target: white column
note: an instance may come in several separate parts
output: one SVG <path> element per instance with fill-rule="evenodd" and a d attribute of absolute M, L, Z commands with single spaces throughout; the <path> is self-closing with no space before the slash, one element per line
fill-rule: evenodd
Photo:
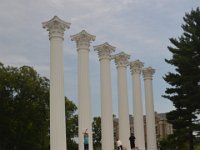
<path fill-rule="evenodd" d="M 119 120 L 119 138 L 122 142 L 123 145 L 126 146 L 127 149 L 130 149 L 130 141 L 129 143 L 130 131 L 129 115 L 128 98 L 127 81 L 127 70 L 128 60 L 130 57 L 130 55 L 128 55 L 123 52 L 120 53 L 113 56 L 113 57 L 117 66 L 118 82 L 118 102 Z"/>
<path fill-rule="evenodd" d="M 149 67 L 144 69 L 143 70 L 144 83 L 145 91 L 145 96 L 146 114 L 146 120 L 147 138 L 147 150 L 157 150 L 156 135 L 155 116 L 154 109 L 153 94 L 152 81 L 152 77 L 155 72 L 155 70 L 153 68 Z"/>
<path fill-rule="evenodd" d="M 115 51 L 115 47 L 112 46 L 107 43 L 104 43 L 104 44 L 96 46 L 94 46 L 94 50 L 98 52 L 100 63 L 100 71 L 101 77 L 100 75 L 101 81 L 101 124 L 102 142 L 102 150 L 113 150 L 114 148 L 114 141 L 113 124 L 112 105 L 112 97 L 111 78 L 110 63 L 111 57 L 111 53 Z"/>
<path fill-rule="evenodd" d="M 145 145 L 144 130 L 143 113 L 142 99 L 141 92 L 141 79 L 140 81 L 141 70 L 143 66 L 143 63 L 138 60 L 130 62 L 130 67 L 132 75 L 132 79 L 133 95 L 133 106 L 134 124 L 134 134 L 136 139 L 135 142 L 136 146 L 140 149 L 138 150 L 145 150 Z"/>
<path fill-rule="evenodd" d="M 47 28 L 47 31 L 49 31 L 50 49 L 50 149 L 53 150 L 65 150 L 67 149 L 66 144 L 66 136 L 65 111 L 64 90 L 64 73 L 63 52 L 63 43 L 64 37 L 63 39 L 65 28 L 70 28 L 70 23 L 65 22 L 60 19 L 56 16 L 54 18 L 49 21 L 42 23 L 43 24 L 43 28 Z"/>
<path fill-rule="evenodd" d="M 87 129 L 89 136 L 89 150 L 93 150 L 92 133 L 92 122 L 91 103 L 90 87 L 89 70 L 89 50 L 90 42 L 95 40 L 95 36 L 91 35 L 84 30 L 79 33 L 75 35 L 71 36 L 72 41 L 75 41 L 77 46 L 78 58 L 78 113 L 79 139 L 79 150 L 83 150 L 84 149 L 83 136 L 83 132 Z"/>

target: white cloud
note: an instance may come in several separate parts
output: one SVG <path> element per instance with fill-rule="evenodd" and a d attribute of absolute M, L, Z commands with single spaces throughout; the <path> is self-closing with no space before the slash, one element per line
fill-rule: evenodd
<path fill-rule="evenodd" d="M 31 65 L 30 61 L 25 57 L 24 57 L 20 55 L 12 55 L 8 56 L 8 55 L 5 57 L 6 56 L 2 57 L 1 55 L 0 60 L 0 61 L 4 62 L 3 63 L 19 67 L 19 66 L 26 65 Z"/>

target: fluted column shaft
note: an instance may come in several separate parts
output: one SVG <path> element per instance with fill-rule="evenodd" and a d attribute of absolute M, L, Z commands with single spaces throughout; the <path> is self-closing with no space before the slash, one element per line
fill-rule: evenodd
<path fill-rule="evenodd" d="M 143 63 L 138 60 L 130 63 L 130 67 L 132 75 L 132 79 L 133 95 L 133 106 L 134 124 L 134 134 L 136 139 L 135 141 L 135 145 L 141 150 L 145 150 L 145 146 L 144 129 L 143 114 L 141 90 L 141 82 L 140 78 L 141 74 L 141 68 L 143 67 Z"/>
<path fill-rule="evenodd" d="M 89 70 L 89 50 L 83 49 L 82 48 L 78 50 L 78 101 L 79 99 L 78 106 L 78 112 L 79 118 L 78 116 L 79 130 L 79 142 L 82 143 L 83 143 L 83 133 L 87 128 L 89 135 L 89 145 L 91 148 L 92 144 L 92 128 L 91 123 L 92 119 L 91 112 L 91 104 L 90 89 Z M 82 150 L 83 148 L 83 144 L 79 145 L 79 150 Z"/>
<path fill-rule="evenodd" d="M 67 149 L 66 144 L 66 132 L 65 115 L 65 111 L 64 90 L 64 72 L 63 51 L 63 39 L 65 28 L 66 26 L 68 29 L 70 24 L 65 22 L 61 20 L 57 17 L 55 17 L 51 20 L 43 23 L 43 27 L 48 29 L 47 30 L 49 31 L 50 47 L 50 149 L 53 150 L 65 150 Z"/>
<path fill-rule="evenodd" d="M 107 43 L 100 45 L 94 47 L 96 51 L 98 51 L 99 58 L 100 62 L 100 69 L 101 87 L 101 124 L 102 142 L 102 150 L 113 150 L 114 148 L 114 140 L 113 125 L 112 106 L 112 96 L 111 79 L 110 62 L 111 58 L 110 54 L 114 51 L 115 48 L 111 46 Z"/>
<path fill-rule="evenodd" d="M 146 111 L 146 115 L 147 137 L 147 150 L 157 150 L 156 136 L 155 115 L 154 110 L 153 93 L 152 80 L 152 76 L 155 72 L 155 70 L 150 67 L 148 68 L 143 69 L 144 82 L 145 92 L 145 99 Z"/>
<path fill-rule="evenodd" d="M 71 36 L 72 40 L 76 42 L 77 46 L 78 58 L 78 122 L 79 146 L 79 150 L 84 150 L 84 137 L 83 133 L 87 130 L 89 137 L 89 150 L 93 150 L 92 133 L 92 124 L 91 101 L 90 88 L 89 69 L 89 51 L 90 41 L 94 40 L 95 37 L 89 34 L 85 31 L 84 30 L 79 33 L 75 35 Z"/>
<path fill-rule="evenodd" d="M 118 84 L 118 102 L 119 120 L 119 138 L 122 142 L 123 146 L 124 146 L 128 149 L 130 148 L 130 144 L 129 140 L 130 132 L 129 113 L 128 101 L 127 78 L 127 70 L 128 60 L 130 56 L 124 53 L 120 53 L 115 56 L 115 61 L 117 66 Z"/>

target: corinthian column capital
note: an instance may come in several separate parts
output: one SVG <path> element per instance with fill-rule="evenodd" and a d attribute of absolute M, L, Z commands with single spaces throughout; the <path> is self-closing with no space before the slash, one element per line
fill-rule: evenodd
<path fill-rule="evenodd" d="M 147 67 L 149 68 L 145 68 L 142 70 L 143 74 L 144 80 L 148 79 L 152 80 L 153 74 L 155 73 L 155 69 L 151 68 L 153 67 Z"/>
<path fill-rule="evenodd" d="M 119 53 L 115 55 L 112 56 L 112 57 L 115 61 L 116 66 L 117 64 L 117 68 L 120 67 L 127 67 L 127 66 L 129 63 L 128 59 L 130 59 L 130 55 L 127 54 L 123 52 Z"/>
<path fill-rule="evenodd" d="M 73 35 L 70 36 L 72 41 L 75 41 L 77 45 L 77 50 L 81 49 L 85 49 L 89 50 L 90 42 L 95 40 L 95 36 L 88 33 L 84 30 L 83 29 L 80 33 Z"/>
<path fill-rule="evenodd" d="M 99 60 L 101 61 L 103 59 L 109 59 L 110 61 L 111 57 L 111 53 L 115 51 L 116 48 L 112 46 L 108 43 L 107 42 L 105 43 L 100 45 L 94 46 L 94 51 L 97 51 L 98 52 Z"/>
<path fill-rule="evenodd" d="M 144 66 L 144 63 L 139 60 L 134 61 L 130 62 L 130 68 L 132 75 L 135 74 L 141 74 L 142 67 Z"/>
<path fill-rule="evenodd" d="M 66 22 L 60 19 L 59 17 L 55 16 L 50 20 L 42 23 L 43 27 L 44 28 L 48 29 L 46 30 L 49 31 L 49 39 L 53 38 L 54 37 L 58 37 L 64 39 L 63 36 L 64 38 L 64 32 L 66 28 L 69 29 L 71 24 L 71 23 Z"/>

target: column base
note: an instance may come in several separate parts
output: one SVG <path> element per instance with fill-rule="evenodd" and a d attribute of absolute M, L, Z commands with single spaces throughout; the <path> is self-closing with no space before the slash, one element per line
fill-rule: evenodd
<path fill-rule="evenodd" d="M 132 150 L 144 150 L 146 149 L 136 148 L 138 147 L 131 149 Z M 127 150 L 129 150 L 128 148 Z"/>

